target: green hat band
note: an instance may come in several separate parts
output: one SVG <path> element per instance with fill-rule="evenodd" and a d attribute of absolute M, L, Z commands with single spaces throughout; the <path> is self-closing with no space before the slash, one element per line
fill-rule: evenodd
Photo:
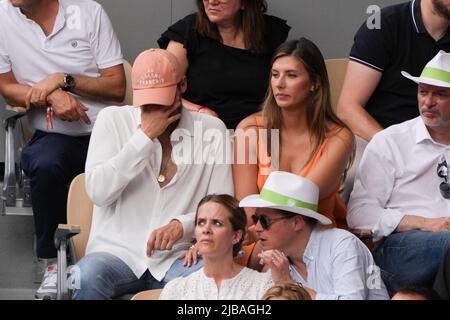
<path fill-rule="evenodd" d="M 305 202 L 292 198 L 285 196 L 275 192 L 269 190 L 265 188 L 263 188 L 260 194 L 260 198 L 263 200 L 268 201 L 274 203 L 278 205 L 291 207 L 304 208 L 309 209 L 315 211 L 317 211 L 317 205 L 310 203 Z"/>
<path fill-rule="evenodd" d="M 421 77 L 425 77 L 431 79 L 437 80 L 448 83 L 450 84 L 450 72 L 448 72 L 443 70 L 430 67 L 425 67 L 421 75 Z"/>

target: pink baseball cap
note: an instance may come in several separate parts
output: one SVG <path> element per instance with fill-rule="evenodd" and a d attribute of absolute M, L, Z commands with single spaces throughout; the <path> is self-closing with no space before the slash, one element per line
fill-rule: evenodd
<path fill-rule="evenodd" d="M 169 106 L 173 104 L 175 98 L 177 85 L 182 79 L 180 68 L 177 58 L 171 53 L 162 49 L 149 49 L 139 54 L 134 63 L 132 70 L 133 105 L 137 107 L 148 104 L 155 104 Z"/>

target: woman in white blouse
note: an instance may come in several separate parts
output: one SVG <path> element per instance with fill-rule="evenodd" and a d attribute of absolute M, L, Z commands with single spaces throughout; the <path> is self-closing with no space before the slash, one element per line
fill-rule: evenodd
<path fill-rule="evenodd" d="M 169 300 L 180 300 L 184 299 L 193 300 L 197 299 L 208 300 L 216 299 L 225 300 L 253 300 L 260 299 L 268 289 L 274 285 L 272 278 L 272 271 L 277 274 L 274 279 L 281 279 L 276 270 L 272 270 L 266 273 L 261 273 L 235 263 L 234 259 L 240 250 L 245 234 L 246 222 L 246 215 L 236 199 L 228 195 L 209 195 L 201 200 L 197 209 L 195 223 L 195 235 L 198 242 L 193 250 L 197 250 L 203 256 L 204 267 L 184 278 L 177 278 L 169 282 L 162 291 L 160 299 Z M 279 270 L 288 267 L 280 265 L 272 268 Z M 196 252 L 188 255 L 196 257 Z"/>

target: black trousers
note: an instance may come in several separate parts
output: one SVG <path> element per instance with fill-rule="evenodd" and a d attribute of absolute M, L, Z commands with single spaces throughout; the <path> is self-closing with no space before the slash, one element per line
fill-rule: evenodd
<path fill-rule="evenodd" d="M 56 133 L 47 133 L 37 130 L 32 139 L 24 149 L 22 154 L 21 165 L 25 173 L 30 179 L 32 205 L 34 216 L 35 229 L 37 240 L 37 256 L 40 258 L 55 258 L 57 254 L 53 240 L 55 231 L 59 223 L 66 223 L 66 211 L 68 190 L 70 183 L 75 176 L 83 172 L 86 159 L 90 136 L 74 137 Z"/>
<path fill-rule="evenodd" d="M 438 272 L 436 276 L 434 285 L 433 289 L 441 296 L 441 299 L 448 300 L 450 300 L 450 249 L 448 249 L 440 266 Z"/>

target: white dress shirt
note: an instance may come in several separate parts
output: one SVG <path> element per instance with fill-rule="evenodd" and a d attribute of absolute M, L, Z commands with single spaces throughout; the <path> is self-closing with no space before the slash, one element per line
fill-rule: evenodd
<path fill-rule="evenodd" d="M 124 63 L 119 41 L 114 32 L 111 22 L 100 4 L 91 0 L 59 0 L 59 7 L 54 26 L 52 31 L 47 37 L 38 24 L 24 15 L 19 8 L 13 7 L 10 0 L 0 0 L 0 74 L 12 71 L 18 83 L 32 86 L 52 73 L 61 72 L 97 78 L 100 74 L 99 70 L 115 66 Z M 91 121 L 91 125 L 86 124 L 81 120 L 69 122 L 53 116 L 53 129 L 47 131 L 46 124 L 46 109 L 42 107 L 31 108 L 27 113 L 30 124 L 33 129 L 53 132 L 76 136 L 90 134 L 98 112 L 109 104 L 91 100 L 75 95 L 80 102 L 88 108 L 87 114 Z"/>
<path fill-rule="evenodd" d="M 442 179 L 437 176 L 437 167 L 443 155 L 450 164 L 450 146 L 440 144 L 433 141 L 420 116 L 404 123 L 392 126 L 376 134 L 367 146 L 361 160 L 348 206 L 347 220 L 349 227 L 354 228 L 370 229 L 373 233 L 375 242 L 393 233 L 405 215 L 415 215 L 429 218 L 450 217 L 450 201 L 442 197 L 439 188 Z"/>
<path fill-rule="evenodd" d="M 330 229 L 324 229 L 314 228 L 311 235 L 303 256 L 303 260 L 306 265 L 307 271 L 307 281 L 299 274 L 293 266 L 290 266 L 290 272 L 291 276 L 296 282 L 301 284 L 316 291 L 316 300 L 390 300 L 381 276 L 380 269 L 376 266 L 372 256 L 369 250 L 356 236 L 345 230 L 336 228 Z"/>
<path fill-rule="evenodd" d="M 207 277 L 204 273 L 204 267 L 184 278 L 177 278 L 169 282 L 164 288 L 160 296 L 159 300 L 260 300 L 268 289 L 274 285 L 272 279 L 271 272 L 261 273 L 251 269 L 244 267 L 237 276 L 231 279 L 225 279 L 221 281 L 220 289 L 218 289 L 214 279 Z"/>
<path fill-rule="evenodd" d="M 201 125 L 204 130 L 210 129 L 223 134 L 226 129 L 222 121 L 217 118 L 198 113 L 188 112 L 183 107 L 181 119 L 176 130 L 171 134 L 172 146 L 172 159 L 182 158 L 175 153 L 190 152 L 194 155 L 210 155 L 210 162 L 198 161 L 194 164 L 177 163 L 177 172 L 168 185 L 161 188 L 157 180 L 161 166 L 162 148 L 158 139 L 150 140 L 140 128 L 140 108 L 126 107 L 109 107 L 100 112 L 92 133 L 86 164 L 86 190 L 94 205 L 93 219 L 86 254 L 97 252 L 108 252 L 122 259 L 133 271 L 138 278 L 148 269 L 157 280 L 161 280 L 174 261 L 189 247 L 193 235 L 195 211 L 198 203 L 206 194 L 233 194 L 233 183 L 230 162 L 223 161 L 221 151 L 225 147 L 231 149 L 230 141 L 226 139 L 210 140 L 196 125 Z M 184 232 L 181 240 L 176 243 L 171 251 L 155 251 L 150 258 L 146 256 L 146 243 L 152 231 L 169 223 L 174 218 L 182 223 Z"/>

